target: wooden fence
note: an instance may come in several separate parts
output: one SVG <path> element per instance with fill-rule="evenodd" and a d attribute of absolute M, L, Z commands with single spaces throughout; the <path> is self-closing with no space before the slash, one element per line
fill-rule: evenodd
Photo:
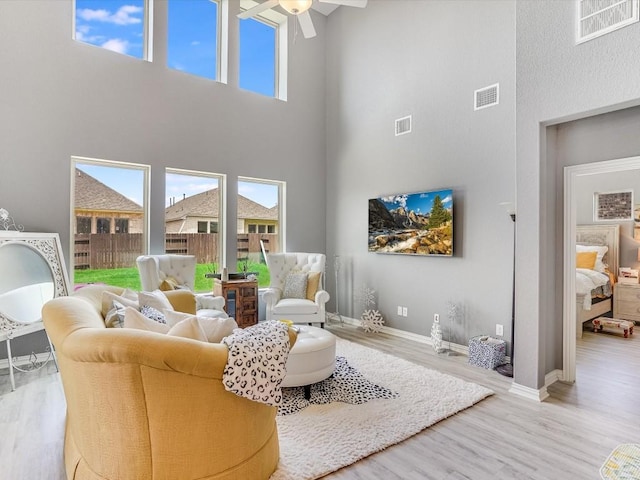
<path fill-rule="evenodd" d="M 74 261 L 75 269 L 110 269 L 135 267 L 135 261 L 143 250 L 143 234 L 75 234 Z M 165 234 L 165 253 L 195 255 L 198 263 L 216 263 L 218 248 L 218 234 L 192 233 L 185 234 Z M 260 239 L 264 242 L 266 252 L 279 251 L 278 234 L 238 234 L 237 243 L 237 258 L 241 260 L 247 258 L 258 263 L 261 259 Z"/>

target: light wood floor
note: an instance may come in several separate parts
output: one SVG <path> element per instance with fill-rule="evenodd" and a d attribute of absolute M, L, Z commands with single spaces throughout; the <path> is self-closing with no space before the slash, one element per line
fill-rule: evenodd
<path fill-rule="evenodd" d="M 373 479 L 431 480 L 442 479 L 504 479 L 577 480 L 598 479 L 600 466 L 612 450 L 620 443 L 640 443 L 640 411 L 637 407 L 640 395 L 640 333 L 627 340 L 618 335 L 586 332 L 582 340 L 578 340 L 577 382 L 574 386 L 557 383 L 550 387 L 551 398 L 541 404 L 509 393 L 510 380 L 494 372 L 468 365 L 466 357 L 435 355 L 430 346 L 383 334 L 366 334 L 350 325 L 327 327 L 339 336 L 491 388 L 496 393 L 475 406 L 437 424 L 414 437 L 326 477 L 332 480 Z M 17 391 L 10 392 L 8 370 L 0 371 L 0 447 L 0 478 L 10 480 L 63 480 L 62 447 L 65 403 L 62 389 L 54 366 L 49 366 L 39 373 L 17 375 Z"/>

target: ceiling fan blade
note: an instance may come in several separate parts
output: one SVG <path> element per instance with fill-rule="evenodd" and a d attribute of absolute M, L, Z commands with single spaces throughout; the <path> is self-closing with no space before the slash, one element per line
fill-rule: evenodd
<path fill-rule="evenodd" d="M 316 33 L 309 11 L 306 11 L 297 15 L 298 21 L 304 37 L 307 38 L 312 38 L 316 36 Z"/>
<path fill-rule="evenodd" d="M 255 16 L 266 10 L 276 6 L 279 4 L 279 0 L 268 0 L 264 2 L 240 13 L 236 16 L 239 18 L 242 19 L 250 18 Z"/>
<path fill-rule="evenodd" d="M 346 6 L 362 8 L 366 7 L 368 0 L 317 0 L 321 3 L 326 3 L 338 5 L 342 5 Z"/>

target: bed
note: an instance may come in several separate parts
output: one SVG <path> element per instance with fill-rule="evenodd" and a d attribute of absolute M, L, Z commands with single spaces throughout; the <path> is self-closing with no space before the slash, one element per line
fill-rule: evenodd
<path fill-rule="evenodd" d="M 612 311 L 612 302 L 613 286 L 619 266 L 619 225 L 578 225 L 576 239 L 576 263 L 582 268 L 576 268 L 576 331 L 578 339 L 582 337 L 583 323 L 589 321 Z M 590 265 L 590 260 L 595 258 L 594 262 Z"/>

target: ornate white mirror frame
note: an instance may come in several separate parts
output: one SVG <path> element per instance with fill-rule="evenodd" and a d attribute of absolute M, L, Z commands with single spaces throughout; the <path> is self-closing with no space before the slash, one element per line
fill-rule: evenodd
<path fill-rule="evenodd" d="M 6 210 L 0 208 L 0 270 L 2 274 L 0 281 L 0 341 L 6 341 L 11 385 L 15 391 L 14 369 L 24 372 L 40 369 L 50 360 L 54 360 L 57 369 L 57 363 L 51 342 L 47 338 L 49 345 L 44 359 L 40 359 L 36 353 L 32 352 L 26 364 L 21 364 L 11 354 L 11 339 L 45 329 L 40 314 L 42 306 L 53 297 L 69 295 L 69 284 L 58 233 L 39 233 L 23 232 L 21 226 L 15 224 Z"/>

